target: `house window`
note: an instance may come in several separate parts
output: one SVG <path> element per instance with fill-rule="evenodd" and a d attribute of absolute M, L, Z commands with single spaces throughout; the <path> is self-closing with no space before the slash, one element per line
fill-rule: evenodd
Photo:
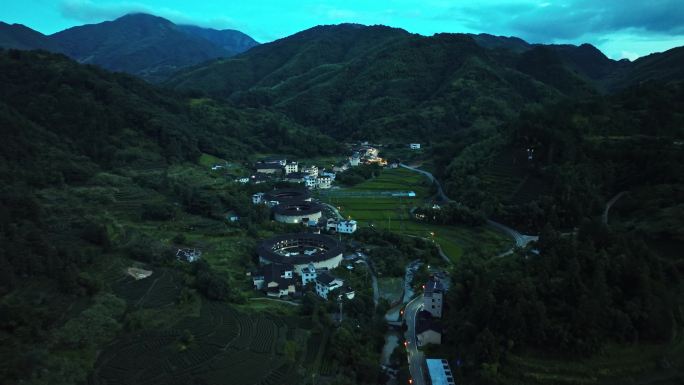
<path fill-rule="evenodd" d="M 432 309 L 436 308 L 435 307 L 435 305 L 432 305 Z"/>

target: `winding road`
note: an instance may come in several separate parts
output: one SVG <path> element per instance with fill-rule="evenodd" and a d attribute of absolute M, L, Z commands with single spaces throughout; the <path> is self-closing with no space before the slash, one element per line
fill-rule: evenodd
<path fill-rule="evenodd" d="M 408 343 L 407 350 L 407 354 L 410 374 L 413 380 L 413 384 L 420 385 L 426 385 L 423 363 L 425 360 L 423 352 L 418 349 L 417 338 L 415 331 L 416 327 L 417 314 L 422 309 L 423 303 L 423 295 L 421 294 L 409 302 L 405 309 L 404 315 L 406 323 L 408 327 L 405 336 Z"/>
<path fill-rule="evenodd" d="M 425 361 L 424 354 L 418 349 L 416 335 L 416 323 L 417 315 L 423 305 L 423 295 L 421 294 L 410 301 L 405 308 L 404 316 L 407 326 L 407 330 L 405 336 L 408 343 L 407 350 L 409 369 L 413 380 L 413 384 L 420 385 L 426 384 L 423 361 Z M 538 240 L 538 236 L 526 235 L 498 222 L 488 219 L 487 224 L 491 227 L 513 238 L 515 245 L 510 249 L 496 256 L 497 258 L 512 254 L 517 247 L 524 247 L 531 242 Z M 429 172 L 410 166 L 401 163 L 400 167 L 422 174 L 437 186 L 437 197 L 436 201 L 442 203 L 455 202 L 447 197 L 439 181 Z M 440 247 L 440 254 L 443 258 L 446 257 Z M 448 256 L 445 260 L 450 263 Z"/>
<path fill-rule="evenodd" d="M 608 225 L 608 215 L 611 208 L 626 192 L 627 191 L 622 191 L 617 194 L 611 199 L 607 203 L 605 207 L 604 211 L 602 215 L 602 222 L 604 225 Z"/>

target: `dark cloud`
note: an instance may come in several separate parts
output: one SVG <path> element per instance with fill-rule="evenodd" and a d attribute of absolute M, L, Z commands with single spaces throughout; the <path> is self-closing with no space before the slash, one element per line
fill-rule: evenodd
<path fill-rule="evenodd" d="M 516 35 L 534 41 L 567 40 L 579 38 L 586 35 L 633 29 L 662 34 L 679 35 L 684 33 L 684 0 L 601 0 L 529 1 L 519 0 L 515 2 L 500 2 L 454 7 L 441 17 L 460 21 L 470 29 Z"/>

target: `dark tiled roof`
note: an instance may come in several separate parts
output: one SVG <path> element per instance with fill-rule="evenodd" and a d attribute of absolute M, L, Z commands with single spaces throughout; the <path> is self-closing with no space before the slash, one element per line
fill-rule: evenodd
<path fill-rule="evenodd" d="M 442 327 L 440 323 L 436 320 L 429 318 L 431 319 L 422 319 L 417 322 L 416 329 L 416 334 L 419 334 L 429 330 L 432 330 L 440 334 L 442 333 Z"/>
<path fill-rule="evenodd" d="M 431 278 L 425 285 L 425 287 L 424 294 L 429 297 L 430 296 L 434 293 L 441 293 L 445 290 L 443 290 L 443 286 L 441 282 L 438 278 Z"/>
<path fill-rule="evenodd" d="M 293 279 L 286 279 L 281 277 L 285 271 L 293 271 L 294 269 L 291 264 L 276 263 L 272 263 L 261 266 L 257 274 L 259 276 L 263 276 L 266 283 L 273 282 L 278 282 L 279 286 L 285 285 L 285 288 Z"/>
<path fill-rule="evenodd" d="M 331 283 L 331 282 L 335 280 L 335 277 L 334 277 L 327 272 L 323 272 L 323 273 L 317 275 L 316 281 L 321 283 L 322 284 L 327 285 Z"/>

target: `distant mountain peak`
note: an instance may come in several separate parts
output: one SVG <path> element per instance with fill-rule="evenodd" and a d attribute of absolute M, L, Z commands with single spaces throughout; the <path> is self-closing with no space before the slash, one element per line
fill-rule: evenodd
<path fill-rule="evenodd" d="M 113 20 L 114 22 L 117 21 L 135 20 L 142 21 L 150 21 L 150 20 L 167 22 L 172 24 L 174 23 L 165 18 L 158 16 L 142 12 L 131 12 L 133 13 L 128 13 Z"/>
<path fill-rule="evenodd" d="M 250 37 L 238 31 L 228 30 L 221 31 L 191 26 L 179 26 L 165 18 L 145 13 L 129 13 L 113 20 L 100 23 L 75 26 L 47 36 L 22 25 L 11 25 L 0 22 L 0 47 L 29 50 L 40 49 L 66 54 L 79 62 L 99 65 L 110 70 L 131 73 L 152 81 L 159 81 L 176 71 L 183 68 L 216 58 L 229 57 L 242 52 L 258 44 Z"/>

